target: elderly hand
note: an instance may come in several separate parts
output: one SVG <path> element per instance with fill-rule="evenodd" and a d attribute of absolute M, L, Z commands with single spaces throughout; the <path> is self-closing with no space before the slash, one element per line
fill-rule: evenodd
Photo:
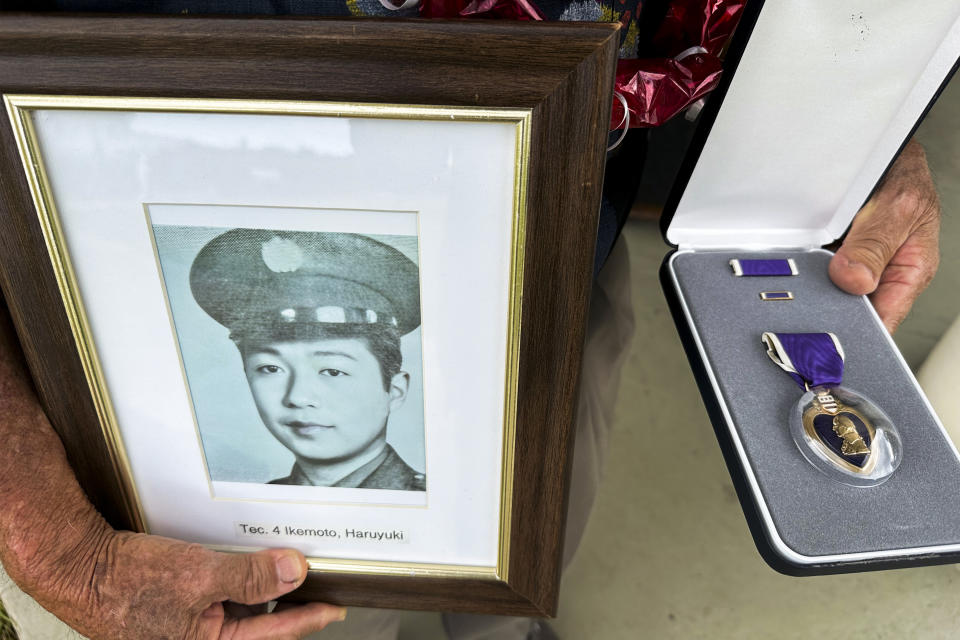
<path fill-rule="evenodd" d="M 97 536 L 88 537 L 92 553 L 82 553 L 73 563 L 52 567 L 41 557 L 31 573 L 43 572 L 33 596 L 45 607 L 75 629 L 92 638 L 128 639 L 167 638 L 252 640 L 256 639 L 295 640 L 324 627 L 330 622 L 344 619 L 343 608 L 321 603 L 287 606 L 273 613 L 255 615 L 254 610 L 233 603 L 252 605 L 272 600 L 298 587 L 306 577 L 307 565 L 304 557 L 294 550 L 268 550 L 250 554 L 231 554 L 214 552 L 197 545 L 159 537 L 107 529 Z"/>
<path fill-rule="evenodd" d="M 259 615 L 234 603 L 249 605 L 270 601 L 297 588 L 306 577 L 307 565 L 304 556 L 295 550 L 268 550 L 247 554 L 218 553 L 197 545 L 155 536 L 114 531 L 93 508 L 74 477 L 61 443 L 38 402 L 3 301 L 0 296 L 0 443 L 0 558 L 8 574 L 43 607 L 80 632 L 95 639 L 176 639 L 285 640 L 299 638 L 345 616 L 343 608 L 320 603 L 283 607 L 275 613 Z"/>
<path fill-rule="evenodd" d="M 830 277 L 837 286 L 852 294 L 870 294 L 871 301 L 887 329 L 892 333 L 905 318 L 917 297 L 933 278 L 939 264 L 939 249 L 940 205 L 923 149 L 917 142 L 910 141 L 890 169 L 884 181 L 856 216 L 845 240 L 831 261 L 829 268 Z"/>

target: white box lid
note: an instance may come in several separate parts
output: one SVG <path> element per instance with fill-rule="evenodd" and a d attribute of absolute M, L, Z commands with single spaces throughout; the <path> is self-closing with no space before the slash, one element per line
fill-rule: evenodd
<path fill-rule="evenodd" d="M 666 215 L 674 214 L 665 228 L 667 241 L 682 248 L 804 248 L 824 245 L 840 237 L 954 70 L 960 56 L 960 3 L 956 0 L 926 0 L 920 4 L 893 0 L 768 0 L 760 6 L 750 0 L 740 30 L 757 18 L 744 49 L 737 41 L 747 34 L 737 31 L 724 78 L 714 97 L 723 103 L 708 103 L 688 157 L 667 207 Z"/>

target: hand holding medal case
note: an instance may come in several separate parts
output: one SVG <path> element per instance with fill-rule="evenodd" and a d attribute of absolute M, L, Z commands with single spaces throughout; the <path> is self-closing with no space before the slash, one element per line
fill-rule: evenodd
<path fill-rule="evenodd" d="M 676 248 L 663 262 L 661 281 L 757 546 L 767 563 L 782 572 L 798 576 L 960 561 L 960 458 L 868 299 L 841 291 L 829 279 L 830 252 L 820 248 L 841 236 L 955 69 L 960 55 L 960 5 L 938 0 L 918 9 L 889 1 L 869 4 L 847 1 L 803 7 L 790 3 L 750 2 L 729 50 L 723 82 L 707 105 L 663 218 L 664 237 Z"/>

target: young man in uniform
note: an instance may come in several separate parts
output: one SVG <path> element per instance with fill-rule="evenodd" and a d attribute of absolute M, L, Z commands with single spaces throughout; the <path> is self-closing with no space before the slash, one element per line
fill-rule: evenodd
<path fill-rule="evenodd" d="M 296 457 L 291 473 L 270 483 L 278 484 L 425 491 L 425 476 L 408 466 L 386 441 L 389 415 L 405 402 L 411 377 L 402 368 L 400 338 L 420 326 L 418 267 L 399 250 L 360 234 L 235 229 L 215 237 L 200 250 L 189 273 L 194 299 L 212 318 L 230 330 L 230 337 L 238 348 L 254 402 L 265 427 Z"/>

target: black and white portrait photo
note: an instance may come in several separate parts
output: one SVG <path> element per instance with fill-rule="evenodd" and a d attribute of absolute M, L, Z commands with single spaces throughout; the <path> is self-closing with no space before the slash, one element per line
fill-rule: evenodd
<path fill-rule="evenodd" d="M 231 550 L 289 546 L 322 563 L 359 561 L 497 567 L 517 441 L 527 177 L 532 118 L 528 109 L 489 111 L 411 106 L 314 102 L 76 97 L 76 103 L 40 96 L 19 117 L 35 132 L 43 163 L 23 165 L 51 195 L 47 237 L 87 384 L 100 422 L 100 432 L 131 518 L 147 532 Z M 389 167 L 390 179 L 377 179 L 376 167 Z"/>
<path fill-rule="evenodd" d="M 259 228 L 204 227 L 153 223 L 152 229 L 164 284 L 211 481 L 424 492 L 426 488 L 420 334 L 420 289 L 417 236 L 383 235 Z"/>

